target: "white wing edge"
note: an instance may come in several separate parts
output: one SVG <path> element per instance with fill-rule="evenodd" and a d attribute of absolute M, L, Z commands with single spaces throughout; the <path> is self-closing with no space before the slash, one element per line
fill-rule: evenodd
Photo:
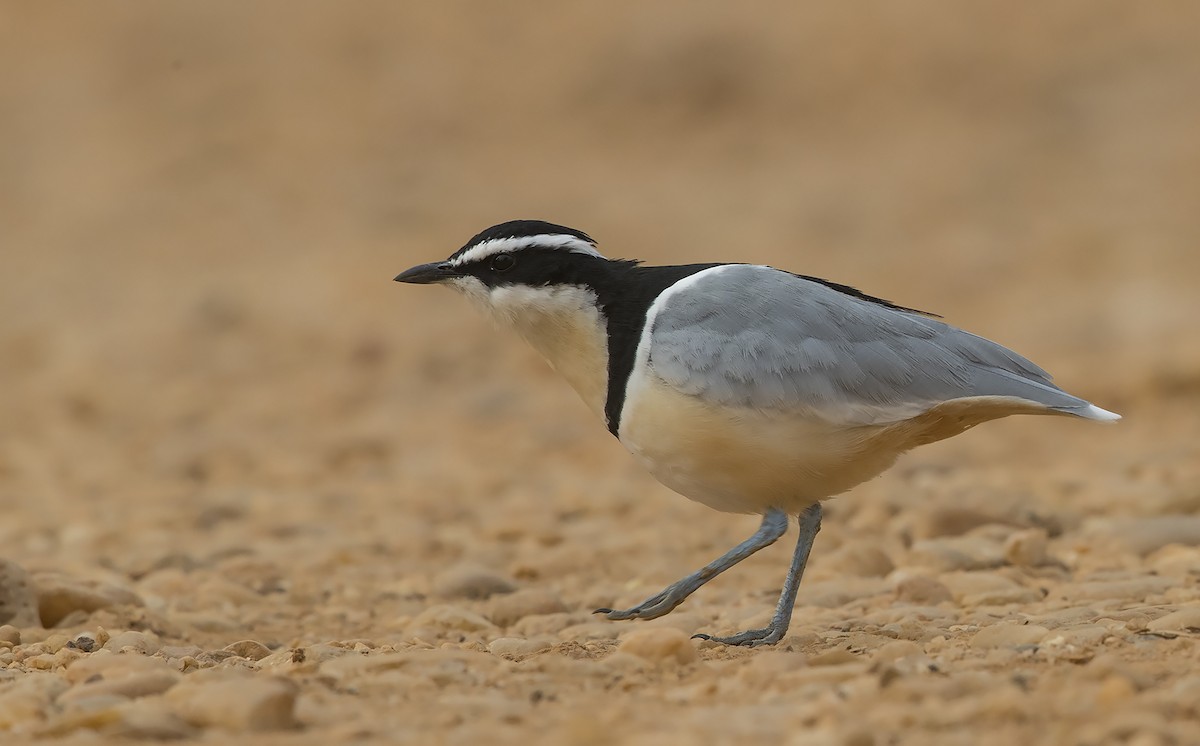
<path fill-rule="evenodd" d="M 1089 403 L 1088 407 L 1079 413 L 1082 417 L 1093 420 L 1103 422 L 1115 422 L 1121 420 L 1122 416 L 1118 414 L 1093 405 Z"/>

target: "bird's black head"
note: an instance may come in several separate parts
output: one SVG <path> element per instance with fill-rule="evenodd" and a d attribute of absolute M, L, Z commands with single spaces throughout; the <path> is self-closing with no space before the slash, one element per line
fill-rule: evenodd
<path fill-rule="evenodd" d="M 538 220 L 515 220 L 490 227 L 476 235 L 444 261 L 415 266 L 397 276 L 395 281 L 419 284 L 448 284 L 478 300 L 490 299 L 498 289 L 528 288 L 585 287 L 593 284 L 590 280 L 605 273 L 613 264 L 597 251 L 595 241 L 582 231 Z"/>

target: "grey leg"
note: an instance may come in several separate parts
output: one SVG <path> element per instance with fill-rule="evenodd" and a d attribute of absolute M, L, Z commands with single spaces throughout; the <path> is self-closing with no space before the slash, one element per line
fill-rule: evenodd
<path fill-rule="evenodd" d="M 799 535 L 793 557 L 776 610 L 769 625 L 764 628 L 745 631 L 729 637 L 716 637 L 705 634 L 698 634 L 693 637 L 733 645 L 742 645 L 753 646 L 775 643 L 782 639 L 788 629 L 799 587 L 810 552 L 816 536 L 820 529 L 822 511 L 820 504 L 816 503 L 804 510 L 799 517 Z"/>
<path fill-rule="evenodd" d="M 626 610 L 598 609 L 593 613 L 602 614 L 611 620 L 642 619 L 652 619 L 665 615 L 679 605 L 691 594 L 711 579 L 758 551 L 772 544 L 786 532 L 789 518 L 783 511 L 772 508 L 765 513 L 759 529 L 748 539 L 739 544 L 724 555 L 636 606 Z"/>

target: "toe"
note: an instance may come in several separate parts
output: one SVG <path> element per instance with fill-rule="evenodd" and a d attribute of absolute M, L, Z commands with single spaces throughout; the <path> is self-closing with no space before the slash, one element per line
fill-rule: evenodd
<path fill-rule="evenodd" d="M 731 646 L 743 646 L 754 647 L 773 644 L 779 641 L 783 635 L 771 627 L 761 629 L 749 630 L 726 637 L 713 636 L 702 633 L 695 634 L 692 639 L 710 640 L 714 642 Z"/>

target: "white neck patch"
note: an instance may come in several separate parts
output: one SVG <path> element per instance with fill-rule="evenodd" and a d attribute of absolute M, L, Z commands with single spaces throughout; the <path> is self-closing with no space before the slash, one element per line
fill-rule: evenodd
<path fill-rule="evenodd" d="M 528 247 L 550 248 L 604 258 L 591 243 L 575 236 L 562 234 L 545 234 L 541 235 L 524 236 L 493 239 L 481 242 L 460 255 L 450 260 L 450 266 L 457 267 L 502 253 L 511 253 Z"/>
<path fill-rule="evenodd" d="M 590 409 L 603 419 L 607 395 L 608 361 L 607 326 L 592 290 L 578 286 L 534 287 L 515 285 L 491 289 L 484 305 L 496 321 L 513 329 L 530 343 L 575 389 Z"/>

